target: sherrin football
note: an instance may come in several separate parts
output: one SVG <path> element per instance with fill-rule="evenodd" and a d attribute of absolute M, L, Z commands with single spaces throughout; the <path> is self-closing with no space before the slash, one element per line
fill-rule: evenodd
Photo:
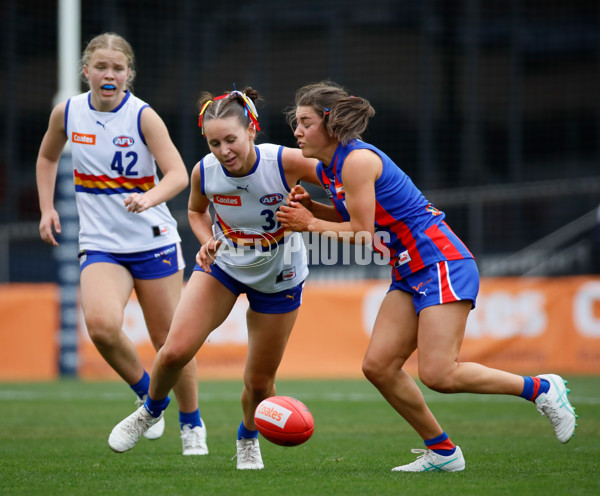
<path fill-rule="evenodd" d="M 275 444 L 283 446 L 296 446 L 305 442 L 312 436 L 314 429 L 314 422 L 312 414 L 306 406 L 300 401 L 294 398 L 286 396 L 273 396 L 262 401 L 257 407 L 255 411 L 254 419 L 258 430 L 266 439 Z"/>

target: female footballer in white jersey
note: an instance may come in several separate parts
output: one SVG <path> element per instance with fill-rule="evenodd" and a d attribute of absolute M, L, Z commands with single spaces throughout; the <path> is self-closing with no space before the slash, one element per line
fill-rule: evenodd
<path fill-rule="evenodd" d="M 300 150 L 269 144 L 255 145 L 254 140 L 259 128 L 255 103 L 259 95 L 251 87 L 242 92 L 235 91 L 216 97 L 205 93 L 200 100 L 200 124 L 211 152 L 196 165 L 192 173 L 189 206 L 189 222 L 201 245 L 195 269 L 187 285 L 174 317 L 167 341 L 158 353 L 152 370 L 149 394 L 144 406 L 116 426 L 109 441 L 123 451 L 134 446 L 142 433 L 131 426 L 142 425 L 146 428 L 158 421 L 169 402 L 168 393 L 180 376 L 183 366 L 194 356 L 212 331 L 226 319 L 240 293 L 246 293 L 250 307 L 247 314 L 248 349 L 241 400 L 244 421 L 239 426 L 236 446 L 237 469 L 262 469 L 263 465 L 254 418 L 254 410 L 262 400 L 275 394 L 275 376 L 300 307 L 303 284 L 308 272 L 304 245 L 300 234 L 282 229 L 276 218 L 276 212 L 286 199 L 291 188 L 301 179 L 319 185 L 315 170 L 316 160 L 304 158 Z M 213 205 L 214 220 L 208 210 Z"/>
<path fill-rule="evenodd" d="M 124 310 L 133 288 L 142 308 L 150 338 L 157 350 L 164 344 L 181 293 L 184 267 L 176 224 L 165 203 L 188 185 L 187 171 L 163 121 L 154 110 L 131 93 L 130 86 L 135 76 L 133 51 L 127 41 L 115 33 L 105 33 L 92 39 L 84 50 L 81 63 L 83 77 L 91 90 L 56 105 L 51 114 L 48 129 L 42 141 L 37 161 L 37 182 L 41 212 L 40 235 L 45 242 L 57 246 L 55 235 L 62 231 L 59 216 L 54 206 L 54 193 L 59 159 L 66 141 L 71 142 L 77 208 L 80 222 L 79 247 L 81 304 L 90 338 L 104 359 L 137 394 L 136 403 L 141 404 L 147 395 L 150 380 L 133 343 L 122 330 Z M 191 356 L 174 388 L 178 402 L 184 455 L 207 455 L 206 434 L 198 407 L 196 365 Z M 164 421 L 145 434 L 150 440 L 160 437 L 164 429 Z M 158 181 L 155 161 L 162 172 L 162 181 Z"/>

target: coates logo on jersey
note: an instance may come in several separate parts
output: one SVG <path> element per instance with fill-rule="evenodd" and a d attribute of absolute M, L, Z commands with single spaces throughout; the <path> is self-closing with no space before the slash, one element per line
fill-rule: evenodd
<path fill-rule="evenodd" d="M 279 193 L 274 193 L 272 194 L 267 194 L 260 198 L 260 203 L 261 203 L 268 206 L 274 205 L 280 203 L 283 199 L 283 195 Z"/>
<path fill-rule="evenodd" d="M 123 135 L 122 136 L 118 136 L 113 139 L 113 144 L 117 146 L 117 147 L 124 148 L 130 147 L 134 144 L 134 140 L 132 137 Z"/>
<path fill-rule="evenodd" d="M 72 142 L 75 143 L 87 145 L 95 145 L 96 141 L 96 135 L 90 134 L 86 134 L 74 132 L 72 132 Z"/>
<path fill-rule="evenodd" d="M 213 199 L 214 203 L 221 204 L 219 205 L 233 206 L 237 207 L 242 206 L 241 197 L 233 195 L 234 196 L 226 195 L 214 195 Z"/>

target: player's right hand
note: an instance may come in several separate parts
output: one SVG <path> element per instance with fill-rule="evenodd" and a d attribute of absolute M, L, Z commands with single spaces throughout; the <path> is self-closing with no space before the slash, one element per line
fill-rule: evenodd
<path fill-rule="evenodd" d="M 216 259 L 218 254 L 218 250 L 221 244 L 221 241 L 218 241 L 213 238 L 206 243 L 202 245 L 199 251 L 196 256 L 196 263 L 206 272 L 210 274 L 211 270 L 210 266 L 214 263 Z"/>
<path fill-rule="evenodd" d="M 58 213 L 54 208 L 52 210 L 46 213 L 42 213 L 39 228 L 41 239 L 45 242 L 54 246 L 58 246 L 59 244 L 56 240 L 54 236 L 54 232 L 60 235 L 61 229 L 60 218 Z"/>

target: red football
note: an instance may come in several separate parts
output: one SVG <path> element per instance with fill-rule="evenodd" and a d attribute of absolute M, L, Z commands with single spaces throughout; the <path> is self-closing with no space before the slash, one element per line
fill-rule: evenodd
<path fill-rule="evenodd" d="M 273 443 L 283 446 L 296 446 L 305 442 L 312 436 L 314 429 L 314 421 L 311 413 L 307 407 L 300 401 L 294 398 L 286 396 L 273 396 L 262 401 L 256 408 L 254 419 L 258 430 L 265 438 Z"/>

